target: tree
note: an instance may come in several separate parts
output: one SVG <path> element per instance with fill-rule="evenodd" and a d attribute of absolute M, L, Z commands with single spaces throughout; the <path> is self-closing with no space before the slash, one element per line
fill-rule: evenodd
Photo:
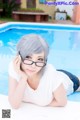
<path fill-rule="evenodd" d="M 2 16 L 7 17 L 11 17 L 13 9 L 14 10 L 18 10 L 19 9 L 21 4 L 20 0 L 2 0 L 1 3 L 1 8 L 3 9 Z"/>

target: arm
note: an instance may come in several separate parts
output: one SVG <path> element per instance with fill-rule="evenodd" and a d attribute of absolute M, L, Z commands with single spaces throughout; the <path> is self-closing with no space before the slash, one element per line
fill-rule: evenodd
<path fill-rule="evenodd" d="M 13 78 L 10 76 L 9 77 L 9 92 L 8 96 L 9 100 L 10 103 L 13 108 L 19 108 L 23 97 L 26 86 L 27 76 L 24 72 L 20 69 L 21 59 L 18 55 L 13 61 L 14 70 L 19 74 L 20 74 L 21 77 L 18 83 L 17 80 Z"/>
<path fill-rule="evenodd" d="M 64 107 L 67 103 L 67 97 L 66 92 L 62 83 L 57 89 L 58 90 L 55 90 L 53 94 L 54 94 L 54 99 L 53 100 L 49 105 L 49 106 L 58 107 Z"/>
<path fill-rule="evenodd" d="M 26 79 L 20 79 L 18 83 L 16 80 L 9 76 L 9 91 L 8 98 L 10 103 L 13 109 L 14 107 L 15 109 L 19 108 L 22 101 L 22 100 L 26 86 Z"/>

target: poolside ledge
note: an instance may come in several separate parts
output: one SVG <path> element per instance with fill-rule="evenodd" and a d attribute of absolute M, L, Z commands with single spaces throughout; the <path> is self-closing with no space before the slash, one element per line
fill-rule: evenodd
<path fill-rule="evenodd" d="M 13 11 L 12 14 L 12 18 L 15 20 L 19 20 L 20 22 L 20 20 L 24 21 L 35 22 L 41 22 L 46 21 L 47 23 L 48 19 L 48 14 L 40 12 L 29 12 L 17 11 Z"/>

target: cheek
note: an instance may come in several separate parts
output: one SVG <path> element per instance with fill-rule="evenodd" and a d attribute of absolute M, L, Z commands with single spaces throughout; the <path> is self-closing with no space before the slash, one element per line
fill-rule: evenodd
<path fill-rule="evenodd" d="M 21 67 L 23 71 L 26 69 L 24 64 L 22 62 Z"/>
<path fill-rule="evenodd" d="M 26 65 L 22 63 L 21 66 L 22 70 L 25 71 L 27 70 L 25 69 L 31 69 L 30 66 Z M 34 68 L 36 69 L 36 74 L 38 72 L 43 68 L 38 67 Z"/>
<path fill-rule="evenodd" d="M 42 68 L 37 68 L 37 72 L 41 71 Z"/>

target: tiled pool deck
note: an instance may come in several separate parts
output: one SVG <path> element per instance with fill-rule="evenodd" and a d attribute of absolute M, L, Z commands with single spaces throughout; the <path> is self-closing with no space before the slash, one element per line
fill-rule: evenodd
<path fill-rule="evenodd" d="M 73 21 L 70 20 L 53 20 L 53 21 L 50 21 L 45 23 L 52 23 L 52 24 L 66 24 L 67 25 L 68 24 L 68 25 L 70 24 L 70 25 L 76 25 Z M 0 24 L 5 23 L 6 21 L 0 21 Z M 44 23 L 43 21 L 42 23 Z M 8 22 L 8 21 L 7 21 Z M 18 22 L 19 22 L 19 21 Z M 20 21 L 21 22 L 21 21 Z"/>
<path fill-rule="evenodd" d="M 55 20 L 51 23 L 54 23 L 59 24 L 57 23 L 64 24 L 70 24 L 77 25 L 75 23 L 70 20 Z"/>

